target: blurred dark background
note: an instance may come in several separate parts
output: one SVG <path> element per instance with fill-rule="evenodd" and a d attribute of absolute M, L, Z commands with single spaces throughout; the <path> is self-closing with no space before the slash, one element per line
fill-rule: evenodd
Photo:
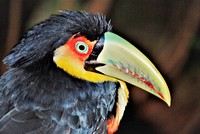
<path fill-rule="evenodd" d="M 47 18 L 52 14 L 58 13 L 58 9 L 75 10 L 82 10 L 94 12 L 101 12 L 107 15 L 108 20 L 111 20 L 115 32 L 121 35 L 130 41 L 151 59 L 159 69 L 165 78 L 171 91 L 172 97 L 172 106 L 169 107 L 165 104 L 151 95 L 135 87 L 129 87 L 133 88 L 125 114 L 117 134 L 161 134 L 200 134 L 200 0 L 58 0 L 54 1 L 50 0 L 0 0 L 0 61 L 6 56 L 12 47 L 16 44 L 27 29 L 32 27 L 35 24 Z M 0 62 L 0 74 L 4 73 L 6 67 Z"/>

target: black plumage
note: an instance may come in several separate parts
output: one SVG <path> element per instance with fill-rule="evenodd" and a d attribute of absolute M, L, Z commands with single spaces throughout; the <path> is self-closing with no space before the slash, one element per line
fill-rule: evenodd
<path fill-rule="evenodd" d="M 111 30 L 111 25 L 105 21 L 105 17 L 100 14 L 96 14 L 74 11 L 61 11 L 61 15 L 53 15 L 48 19 L 36 25 L 28 31 L 18 44 L 14 47 L 10 53 L 4 60 L 4 62 L 8 67 L 7 71 L 1 76 L 0 81 L 0 134 L 62 134 L 67 133 L 72 134 L 89 133 L 107 133 L 107 123 L 106 121 L 108 112 L 112 110 L 115 100 L 117 86 L 116 83 L 109 82 L 99 83 L 92 83 L 72 77 L 62 70 L 56 67 L 55 63 L 53 61 L 53 54 L 55 49 L 64 44 L 65 44 L 72 35 L 78 33 L 85 36 L 91 41 L 96 40 L 104 33 Z"/>

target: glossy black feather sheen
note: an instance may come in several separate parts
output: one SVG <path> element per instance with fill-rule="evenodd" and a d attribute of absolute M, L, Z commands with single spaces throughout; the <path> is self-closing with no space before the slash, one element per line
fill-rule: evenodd
<path fill-rule="evenodd" d="M 111 25 L 105 21 L 105 17 L 100 14 L 94 14 L 85 12 L 71 11 L 61 11 L 61 15 L 53 15 L 48 19 L 36 25 L 26 33 L 19 43 L 14 47 L 10 53 L 4 60 L 4 62 L 8 67 L 7 71 L 1 76 L 0 81 L 0 134 L 64 134 L 107 133 L 107 125 L 106 121 L 108 112 L 111 111 L 115 102 L 116 90 L 118 88 L 115 83 L 110 82 L 98 83 L 93 83 L 75 78 L 69 75 L 61 69 L 58 68 L 53 61 L 53 54 L 55 49 L 67 42 L 68 39 L 74 34 L 78 33 L 85 36 L 90 40 L 97 40 L 107 31 L 111 31 Z"/>

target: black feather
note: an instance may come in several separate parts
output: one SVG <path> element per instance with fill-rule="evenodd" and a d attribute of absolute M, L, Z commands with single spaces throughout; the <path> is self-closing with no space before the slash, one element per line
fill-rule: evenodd
<path fill-rule="evenodd" d="M 111 82 L 97 83 L 92 83 L 72 77 L 62 70 L 56 67 L 53 61 L 53 54 L 54 50 L 65 43 L 73 34 L 78 33 L 85 36 L 92 41 L 97 39 L 105 32 L 111 30 L 111 25 L 105 21 L 105 17 L 100 14 L 94 14 L 85 12 L 71 11 L 61 11 L 61 15 L 53 15 L 48 19 L 36 25 L 26 33 L 22 39 L 12 50 L 8 56 L 4 59 L 4 63 L 8 65 L 8 70 L 1 76 L 0 81 L 0 133 L 5 134 L 60 134 L 65 133 L 72 134 L 89 133 L 107 133 L 107 125 L 106 121 L 108 112 L 112 110 L 114 103 L 117 89 L 116 84 Z"/>
<path fill-rule="evenodd" d="M 90 41 L 96 40 L 104 33 L 111 30 L 111 24 L 106 22 L 105 16 L 99 14 L 87 13 L 89 12 L 68 11 L 62 10 L 60 15 L 53 15 L 48 19 L 36 25 L 26 33 L 22 39 L 17 45 L 3 61 L 6 64 L 10 67 L 25 67 L 30 65 L 42 59 L 46 56 L 51 56 L 56 48 L 57 48 L 67 42 L 68 39 L 73 35 L 77 33 L 78 33 L 87 37 Z"/>

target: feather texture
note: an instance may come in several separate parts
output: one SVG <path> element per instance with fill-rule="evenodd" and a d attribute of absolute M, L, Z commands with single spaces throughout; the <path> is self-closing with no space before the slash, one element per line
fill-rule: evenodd
<path fill-rule="evenodd" d="M 35 72 L 32 74 L 27 70 L 23 70 L 9 69 L 1 78 L 0 84 L 1 90 L 0 102 L 1 106 L 0 113 L 0 132 L 9 133 L 15 133 L 17 128 L 17 133 L 21 134 L 38 132 L 50 134 L 50 129 L 52 133 L 57 133 L 57 131 L 62 131 L 63 133 L 68 130 L 72 133 L 81 133 L 79 132 L 92 133 L 93 131 L 97 131 L 97 128 L 102 131 L 106 131 L 107 129 L 106 123 L 107 117 L 108 112 L 112 110 L 114 104 L 116 93 L 116 84 L 111 82 L 99 83 L 92 83 L 74 78 L 68 75 L 61 70 L 57 69 L 55 70 L 51 70 L 47 73 L 41 72 Z M 102 126 L 97 126 L 103 121 Z"/>

